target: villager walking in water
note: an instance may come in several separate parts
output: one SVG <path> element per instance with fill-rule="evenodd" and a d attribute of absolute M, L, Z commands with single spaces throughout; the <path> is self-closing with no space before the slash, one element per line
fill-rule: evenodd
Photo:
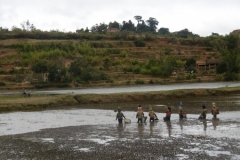
<path fill-rule="evenodd" d="M 179 117 L 180 119 L 185 118 L 186 118 L 186 114 L 184 109 L 183 108 L 183 104 L 184 103 L 180 102 L 179 107 Z"/>
<path fill-rule="evenodd" d="M 217 107 L 216 106 L 215 102 L 212 102 L 212 111 L 211 111 L 214 119 L 215 118 L 216 119 L 217 118 L 217 114 L 219 114 L 219 111 Z"/>
<path fill-rule="evenodd" d="M 152 108 L 152 106 L 149 107 L 149 112 L 150 122 L 154 122 L 155 118 L 156 117 L 157 117 L 155 113 Z"/>
<path fill-rule="evenodd" d="M 207 110 L 205 101 L 202 106 L 202 112 L 199 118 L 200 119 L 206 119 Z"/>
<path fill-rule="evenodd" d="M 142 108 L 138 108 L 137 115 L 136 113 L 136 118 L 138 118 L 137 124 L 138 123 L 140 123 L 141 121 L 141 124 L 144 117 L 144 114 L 142 110 Z"/>
<path fill-rule="evenodd" d="M 122 123 L 123 118 L 125 118 L 124 114 L 121 112 L 121 108 L 118 108 L 118 112 L 116 116 L 116 121 L 118 119 L 119 124 L 123 124 Z"/>
<path fill-rule="evenodd" d="M 166 117 L 164 117 L 164 121 L 170 121 L 171 115 L 172 113 L 171 108 L 169 103 L 168 102 L 168 106 L 166 110 Z"/>

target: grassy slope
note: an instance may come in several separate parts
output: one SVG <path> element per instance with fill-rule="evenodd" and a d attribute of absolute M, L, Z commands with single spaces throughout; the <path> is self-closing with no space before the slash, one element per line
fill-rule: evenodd
<path fill-rule="evenodd" d="M 168 39 L 164 38 L 157 38 L 152 41 L 146 41 L 146 47 L 135 47 L 133 41 L 107 40 L 91 41 L 87 41 L 91 44 L 102 44 L 100 48 L 96 48 L 97 53 L 101 50 L 119 50 L 124 51 L 124 54 L 120 54 L 110 53 L 106 56 L 101 58 L 98 60 L 99 64 L 98 68 L 102 67 L 104 59 L 106 57 L 110 58 L 111 63 L 117 64 L 110 67 L 109 71 L 103 71 L 107 74 L 113 79 L 113 83 L 105 82 L 107 81 L 90 82 L 89 86 L 100 86 L 117 85 L 134 84 L 137 79 L 140 79 L 147 83 L 151 80 L 155 83 L 164 83 L 179 82 L 176 77 L 171 77 L 167 79 L 163 79 L 159 77 L 154 77 L 147 75 L 135 74 L 131 72 L 125 73 L 121 69 L 126 66 L 131 64 L 131 61 L 145 62 L 150 59 L 157 59 L 163 57 L 169 56 L 173 56 L 177 59 L 181 59 L 193 57 L 197 60 L 199 59 L 216 58 L 219 56 L 218 53 L 212 52 L 208 52 L 206 47 L 200 47 L 196 45 L 188 46 L 187 45 L 173 44 L 168 42 Z M 18 55 L 17 51 L 10 49 L 0 48 L 1 53 L 0 55 L 2 60 L 5 60 L 1 64 L 1 70 L 8 71 L 15 67 L 20 67 L 21 59 Z M 18 82 L 14 80 L 16 75 L 0 75 L 0 81 L 6 82 L 7 86 L 1 88 L 3 89 L 32 88 L 35 86 L 28 83 Z M 46 40 L 24 39 L 9 39 L 7 40 L 0 40 L 0 44 L 7 45 L 21 43 L 53 42 L 71 42 L 76 43 L 76 40 Z M 213 77 L 211 76 L 201 76 L 196 79 L 184 81 L 187 82 L 197 82 L 200 78 L 202 82 L 203 81 L 211 81 Z M 63 57 L 57 60 L 62 61 L 64 66 L 69 66 L 70 62 L 72 62 L 72 59 L 64 58 Z M 165 49 L 171 50 L 170 54 L 165 55 Z M 29 74 L 24 77 L 30 76 L 31 78 L 31 73 L 27 73 Z M 107 47 L 111 46 L 111 48 Z"/>

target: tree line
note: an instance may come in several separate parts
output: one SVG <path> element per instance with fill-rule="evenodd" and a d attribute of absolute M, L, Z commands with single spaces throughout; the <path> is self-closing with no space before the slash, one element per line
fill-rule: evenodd
<path fill-rule="evenodd" d="M 125 32 L 146 33 L 151 33 L 166 36 L 172 35 L 177 36 L 184 38 L 186 38 L 190 36 L 194 37 L 198 37 L 200 36 L 191 32 L 186 28 L 181 30 L 176 33 L 171 33 L 168 28 L 160 27 L 162 28 L 157 29 L 157 27 L 159 23 L 157 19 L 152 17 L 148 17 L 150 18 L 146 20 L 143 20 L 142 16 L 138 15 L 134 16 L 134 18 L 137 22 L 137 26 L 130 20 L 120 23 L 116 21 L 113 22 L 96 24 L 92 26 L 89 29 L 89 27 L 78 29 L 74 32 L 69 32 L 65 33 L 58 30 L 51 30 L 50 33 L 53 34 L 57 35 L 57 38 L 63 38 L 63 35 L 59 33 L 63 33 L 65 38 L 77 38 L 76 34 L 85 32 L 86 33 L 105 33 L 110 29 L 114 28 L 121 32 Z M 13 33 L 18 35 L 18 37 L 12 37 L 15 38 L 21 38 L 21 36 L 33 36 L 36 38 L 44 38 L 44 33 L 46 38 L 47 31 L 43 31 L 39 29 L 36 28 L 34 24 L 32 24 L 28 19 L 27 21 L 23 21 L 20 25 L 21 25 L 21 28 L 20 28 L 16 26 L 12 26 L 11 31 L 7 28 L 0 27 L 0 38 L 3 39 L 4 37 L 4 32 L 5 34 L 5 38 L 9 32 Z M 35 34 L 30 34 L 26 32 L 31 32 Z"/>

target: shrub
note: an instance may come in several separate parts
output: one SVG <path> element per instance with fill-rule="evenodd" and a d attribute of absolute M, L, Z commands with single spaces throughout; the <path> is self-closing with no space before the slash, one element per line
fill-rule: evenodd
<path fill-rule="evenodd" d="M 134 42 L 135 46 L 138 47 L 145 47 L 146 44 L 145 41 L 144 41 L 141 39 L 135 39 Z"/>
<path fill-rule="evenodd" d="M 35 88 L 37 89 L 48 88 L 51 86 L 49 83 L 45 82 L 43 83 L 41 83 L 35 84 Z"/>
<path fill-rule="evenodd" d="M 149 84 L 154 84 L 153 80 L 151 80 L 153 79 L 149 80 Z"/>
<path fill-rule="evenodd" d="M 0 86 L 5 86 L 7 84 L 4 82 L 0 82 Z"/>
<path fill-rule="evenodd" d="M 71 86 L 67 83 L 59 83 L 55 85 L 60 88 L 70 87 Z"/>
<path fill-rule="evenodd" d="M 138 78 L 135 82 L 135 84 L 144 84 L 144 81 L 139 79 Z"/>

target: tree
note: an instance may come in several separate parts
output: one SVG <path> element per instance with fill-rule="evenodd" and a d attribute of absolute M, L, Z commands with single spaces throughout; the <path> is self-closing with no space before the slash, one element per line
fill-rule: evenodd
<path fill-rule="evenodd" d="M 110 22 L 108 26 L 110 28 L 116 28 L 120 29 L 120 24 L 118 22 L 114 21 L 115 22 Z"/>
<path fill-rule="evenodd" d="M 69 68 L 68 72 L 74 77 L 76 77 L 80 75 L 82 71 L 80 67 L 81 67 L 81 61 L 79 60 L 72 62 Z"/>
<path fill-rule="evenodd" d="M 162 35 L 166 35 L 170 34 L 170 32 L 168 28 L 163 28 L 163 27 L 159 29 L 158 32 L 158 33 Z"/>
<path fill-rule="evenodd" d="M 142 16 L 136 15 L 138 16 L 134 16 L 135 20 L 137 20 L 138 24 L 140 24 L 138 23 L 142 21 Z"/>
<path fill-rule="evenodd" d="M 102 33 L 107 31 L 108 27 L 108 25 L 104 23 L 100 23 L 100 24 L 97 29 L 99 33 Z"/>
<path fill-rule="evenodd" d="M 88 26 L 87 28 L 86 26 L 85 32 L 89 32 Z"/>
<path fill-rule="evenodd" d="M 190 58 L 186 60 L 185 69 L 188 71 L 195 71 L 196 61 L 194 58 Z"/>
<path fill-rule="evenodd" d="M 146 21 L 149 27 L 150 27 L 150 31 L 152 32 L 156 32 L 157 26 L 159 22 L 155 19 L 155 18 L 151 17 Z"/>
<path fill-rule="evenodd" d="M 44 73 L 48 71 L 48 67 L 46 63 L 46 61 L 40 61 L 36 62 L 36 63 L 32 65 L 32 71 L 34 71 L 36 73 Z"/>
<path fill-rule="evenodd" d="M 143 21 L 142 20 L 142 16 L 137 15 L 135 16 L 134 17 L 136 21 L 137 19 L 138 24 L 136 28 L 136 32 L 138 30 L 139 22 Z"/>
<path fill-rule="evenodd" d="M 48 78 L 49 82 L 61 82 L 61 80 L 60 69 L 57 65 L 53 64 L 49 66 L 49 71 Z"/>
<path fill-rule="evenodd" d="M 216 49 L 218 51 L 221 53 L 222 64 L 219 67 L 217 71 L 220 73 L 224 72 L 225 71 L 225 80 L 233 80 L 237 79 L 237 75 L 240 69 L 240 53 L 239 40 L 240 40 L 238 35 L 231 34 L 224 37 L 218 37 L 222 39 L 218 41 L 215 41 Z M 226 70 L 222 70 L 222 66 L 226 65 Z M 219 42 L 220 44 L 216 43 Z"/>
<path fill-rule="evenodd" d="M 105 70 L 108 70 L 110 66 L 110 62 L 109 58 L 106 58 L 104 61 L 104 62 L 103 66 Z"/>
<path fill-rule="evenodd" d="M 127 21 L 129 22 L 123 21 L 123 25 L 122 26 L 121 31 L 126 30 L 131 31 L 135 31 L 136 29 L 136 28 L 132 22 L 131 20 Z"/>
<path fill-rule="evenodd" d="M 32 31 L 36 30 L 36 27 L 32 24 L 29 22 L 29 20 L 25 21 L 24 20 L 21 24 L 23 30 Z"/>
<path fill-rule="evenodd" d="M 142 22 L 137 25 L 138 31 L 143 32 L 149 32 L 150 31 L 150 27 L 145 24 L 144 20 L 142 20 L 140 21 Z"/>

